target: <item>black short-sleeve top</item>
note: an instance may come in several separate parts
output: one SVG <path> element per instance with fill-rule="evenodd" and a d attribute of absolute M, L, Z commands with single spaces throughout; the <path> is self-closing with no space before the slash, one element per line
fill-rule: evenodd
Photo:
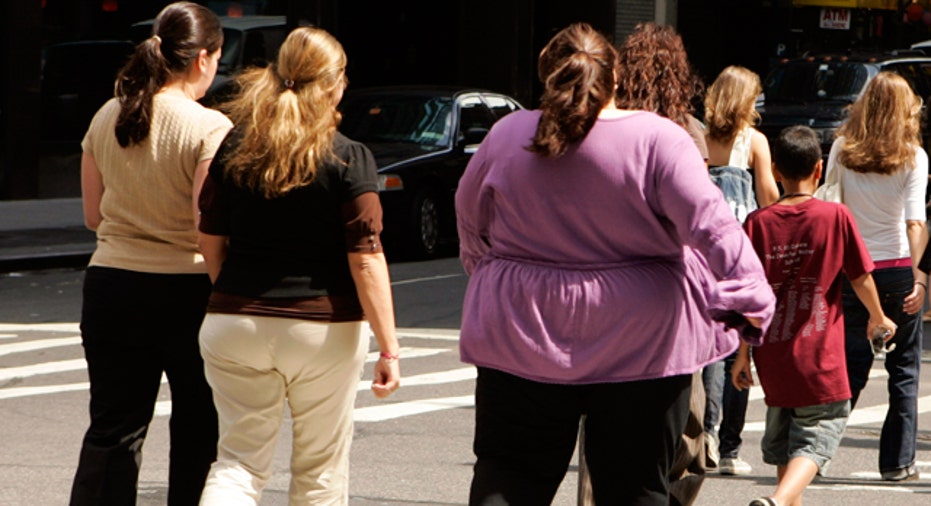
<path fill-rule="evenodd" d="M 266 198 L 260 193 L 237 185 L 225 174 L 224 157 L 238 142 L 239 132 L 234 129 L 223 143 L 213 160 L 199 199 L 201 233 L 228 237 L 228 249 L 208 305 L 208 312 L 262 315 L 325 321 L 356 321 L 364 318 L 349 267 L 347 252 L 381 252 L 382 211 L 377 193 L 377 173 L 373 156 L 365 146 L 337 133 L 334 142 L 334 159 L 319 166 L 312 182 L 276 198 Z"/>

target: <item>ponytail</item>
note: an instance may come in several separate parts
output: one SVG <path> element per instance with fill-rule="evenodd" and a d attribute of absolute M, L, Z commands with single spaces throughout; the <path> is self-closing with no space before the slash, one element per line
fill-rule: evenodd
<path fill-rule="evenodd" d="M 135 52 L 119 74 L 115 86 L 115 94 L 119 99 L 120 111 L 116 124 L 115 133 L 120 146 L 126 147 L 140 143 L 148 137 L 151 123 L 154 96 L 169 79 L 170 73 L 167 65 L 161 54 L 161 39 L 157 36 L 153 36 L 138 45 Z"/>
<path fill-rule="evenodd" d="M 542 113 L 532 144 L 527 149 L 542 156 L 555 157 L 563 155 L 571 144 L 584 138 L 594 125 L 601 110 L 614 98 L 615 70 L 617 62 L 617 52 L 606 39 L 587 24 L 577 23 L 559 32 L 547 45 L 541 53 L 539 61 L 539 74 L 544 86 L 540 109 Z"/>
<path fill-rule="evenodd" d="M 188 71 L 196 61 L 200 51 L 205 49 L 211 55 L 223 45 L 223 35 L 219 17 L 204 6 L 190 2 L 175 2 L 164 8 L 155 19 L 152 36 L 139 44 L 127 63 L 118 74 L 114 91 L 120 105 L 120 111 L 115 128 L 115 134 L 121 147 L 129 147 L 143 142 L 149 135 L 153 113 L 154 95 L 172 79 Z"/>

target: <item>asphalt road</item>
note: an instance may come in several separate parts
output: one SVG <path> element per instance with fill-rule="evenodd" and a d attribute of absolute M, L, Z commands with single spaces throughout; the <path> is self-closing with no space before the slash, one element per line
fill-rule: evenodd
<path fill-rule="evenodd" d="M 360 390 L 355 415 L 357 420 L 351 459 L 351 505 L 465 505 L 473 458 L 471 451 L 474 369 L 458 361 L 457 343 L 461 302 L 467 280 L 455 257 L 427 262 L 395 263 L 391 266 L 402 351 L 403 387 L 387 401 L 378 401 L 365 389 Z M 11 274 L 0 277 L 0 435 L 0 505 L 25 506 L 66 504 L 82 436 L 87 424 L 87 379 L 77 329 L 82 273 L 74 269 Z M 922 375 L 918 464 L 924 478 L 895 486 L 880 481 L 876 467 L 878 431 L 885 408 L 884 370 L 877 360 L 871 380 L 854 414 L 829 475 L 814 485 L 804 497 L 807 505 L 931 505 L 931 373 L 926 365 Z M 709 475 L 696 504 L 700 506 L 742 505 L 774 488 L 774 469 L 761 463 L 759 447 L 765 408 L 759 389 L 752 392 L 742 457 L 753 465 L 752 475 L 738 478 Z M 167 426 L 170 394 L 165 384 L 146 443 L 140 480 L 139 505 L 165 505 L 167 470 Z M 278 443 L 273 477 L 267 487 L 261 505 L 287 505 L 289 442 L 286 429 Z M 574 461 L 554 504 L 575 505 L 576 470 Z M 362 379 L 371 380 L 371 360 Z"/>

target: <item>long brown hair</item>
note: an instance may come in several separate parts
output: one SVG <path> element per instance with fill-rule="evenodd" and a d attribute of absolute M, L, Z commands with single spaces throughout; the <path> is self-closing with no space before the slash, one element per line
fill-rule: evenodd
<path fill-rule="evenodd" d="M 762 91 L 761 81 L 757 74 L 743 67 L 737 66 L 728 66 L 722 71 L 709 88 L 704 102 L 705 106 L 705 117 L 708 134 L 712 139 L 725 144 L 731 141 L 741 129 L 756 124 L 760 117 L 754 106 L 756 98 Z"/>
<path fill-rule="evenodd" d="M 633 31 L 618 49 L 619 57 L 617 104 L 621 109 L 640 109 L 654 112 L 671 120 L 684 127 L 688 125 L 688 118 L 694 109 L 692 100 L 701 95 L 703 87 L 688 61 L 684 45 L 681 38 L 672 27 L 659 25 L 649 22 L 637 24 Z"/>
<path fill-rule="evenodd" d="M 247 71 L 240 77 L 241 93 L 224 107 L 242 136 L 241 140 L 225 159 L 226 170 L 236 184 L 261 193 L 269 198 L 282 195 L 295 188 L 309 184 L 315 176 L 318 166 L 332 157 L 333 142 L 341 116 L 336 108 L 338 97 L 346 86 L 345 69 L 347 59 L 341 44 L 325 30 L 309 27 L 299 27 L 292 31 L 281 46 L 276 64 Z"/>
<path fill-rule="evenodd" d="M 115 133 L 120 146 L 125 147 L 138 144 L 145 140 L 149 134 L 153 109 L 153 96 L 174 76 L 186 72 L 195 62 L 201 50 L 205 48 L 210 55 L 221 48 L 223 41 L 223 34 L 219 18 L 206 7 L 190 2 L 176 2 L 165 7 L 155 19 L 152 36 L 136 46 L 134 53 L 119 73 L 115 85 L 115 94 L 120 104 L 120 111 L 115 128 Z"/>
<path fill-rule="evenodd" d="M 586 23 L 576 23 L 562 30 L 553 37 L 542 51 L 539 58 L 538 75 L 545 85 L 540 107 L 542 114 L 532 144 L 526 149 L 546 157 L 557 157 L 564 154 L 569 144 L 584 138 L 594 125 L 599 113 L 609 101 L 614 99 L 615 70 L 617 65 L 617 53 L 613 46 L 600 34 Z"/>
<path fill-rule="evenodd" d="M 839 157 L 844 166 L 856 172 L 890 174 L 913 162 L 915 155 L 915 148 L 921 146 L 920 133 L 920 120 L 921 102 L 904 77 L 885 71 L 876 75 L 869 83 L 863 93 L 850 108 L 848 118 L 836 134 L 845 137 L 845 143 Z"/>

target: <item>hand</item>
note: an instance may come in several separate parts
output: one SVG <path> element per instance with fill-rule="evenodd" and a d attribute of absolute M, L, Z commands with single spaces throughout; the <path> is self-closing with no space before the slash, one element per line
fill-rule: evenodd
<path fill-rule="evenodd" d="M 925 286 L 916 282 L 911 293 L 905 297 L 903 305 L 903 311 L 908 314 L 916 314 L 922 309 L 926 292 Z"/>
<path fill-rule="evenodd" d="M 739 391 L 752 387 L 754 384 L 750 364 L 750 358 L 745 354 L 739 353 L 731 369 L 731 376 L 732 382 L 735 387 Z"/>
<path fill-rule="evenodd" d="M 371 388 L 376 398 L 382 399 L 386 398 L 399 388 L 400 384 L 400 373 L 399 360 L 396 358 L 390 358 L 380 357 L 376 363 L 374 368 L 373 377 Z"/>
<path fill-rule="evenodd" d="M 891 331 L 884 341 L 887 342 L 894 337 L 898 326 L 890 319 L 884 315 L 878 320 L 870 319 L 867 324 L 867 340 L 871 337 L 874 329 L 878 326 L 881 326 Z"/>

